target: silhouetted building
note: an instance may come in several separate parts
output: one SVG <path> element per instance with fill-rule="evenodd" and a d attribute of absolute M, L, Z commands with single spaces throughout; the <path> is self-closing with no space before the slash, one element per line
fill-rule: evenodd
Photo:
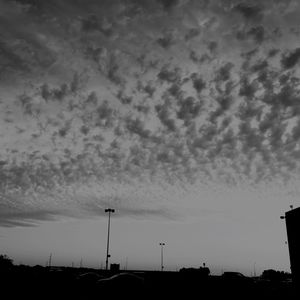
<path fill-rule="evenodd" d="M 182 268 L 178 271 L 182 274 L 189 275 L 199 275 L 205 277 L 209 276 L 210 272 L 210 269 L 207 267 L 200 267 L 198 268 Z"/>
<path fill-rule="evenodd" d="M 299 208 L 291 210 L 285 213 L 285 216 L 287 232 L 289 250 L 291 269 L 293 280 L 299 287 L 300 283 L 300 206 Z"/>

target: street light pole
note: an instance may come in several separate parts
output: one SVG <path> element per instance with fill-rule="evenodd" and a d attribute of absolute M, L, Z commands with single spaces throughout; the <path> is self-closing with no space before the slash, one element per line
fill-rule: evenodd
<path fill-rule="evenodd" d="M 159 243 L 159 244 L 161 247 L 161 270 L 162 272 L 164 268 L 163 261 L 163 248 L 165 245 L 165 243 Z"/>
<path fill-rule="evenodd" d="M 109 209 L 105 209 L 105 213 L 109 212 L 108 213 L 108 227 L 107 244 L 106 261 L 106 270 L 108 270 L 108 260 L 110 256 L 109 251 L 109 247 L 110 231 L 110 219 L 111 213 L 114 213 L 115 211 L 114 209 L 108 208 Z"/>

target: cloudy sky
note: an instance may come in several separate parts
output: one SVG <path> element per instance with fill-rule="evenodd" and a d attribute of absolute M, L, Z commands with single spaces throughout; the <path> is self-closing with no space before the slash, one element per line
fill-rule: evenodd
<path fill-rule="evenodd" d="M 300 75 L 298 70 L 300 58 L 300 3 L 296 0 L 229 1 L 206 0 L 0 0 L 0 251 L 10 255 L 18 263 L 44 264 L 51 251 L 55 263 L 68 265 L 83 258 L 87 265 L 96 266 L 105 261 L 107 220 L 103 209 L 110 207 L 117 209 L 112 222 L 111 252 L 112 260 L 132 268 L 159 268 L 160 251 L 158 243 L 164 240 L 166 270 L 187 266 L 200 266 L 204 261 L 216 272 L 226 269 L 237 270 L 250 274 L 256 266 L 257 272 L 270 268 L 290 271 L 285 226 L 278 217 L 292 205 L 299 205 L 300 163 Z"/>

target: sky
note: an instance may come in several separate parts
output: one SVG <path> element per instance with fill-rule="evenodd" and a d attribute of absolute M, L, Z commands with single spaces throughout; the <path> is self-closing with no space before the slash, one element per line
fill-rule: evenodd
<path fill-rule="evenodd" d="M 224 270 L 239 271 L 249 274 L 271 268 L 290 271 L 285 225 L 279 217 L 291 206 L 299 207 L 300 167 L 300 75 L 298 70 L 300 58 L 300 3 L 296 0 L 230 0 L 226 1 L 208 0 L 0 0 L 0 252 L 9 255 L 17 263 L 45 265 L 51 252 L 54 265 L 78 265 L 81 259 L 85 266 L 99 267 L 105 263 L 108 215 L 103 210 L 110 207 L 115 209 L 111 225 L 111 262 L 120 263 L 122 268 L 160 269 L 160 242 L 165 242 L 164 261 L 166 270 L 175 270 L 184 267 L 199 267 L 205 262 L 216 275 Z"/>

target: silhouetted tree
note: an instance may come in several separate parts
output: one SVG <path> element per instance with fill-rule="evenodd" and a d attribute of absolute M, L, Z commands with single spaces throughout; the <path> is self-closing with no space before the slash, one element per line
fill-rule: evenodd
<path fill-rule="evenodd" d="M 274 281 L 282 281 L 287 279 L 290 278 L 290 274 L 283 271 L 278 271 L 271 269 L 267 269 L 269 270 L 264 270 L 262 274 L 262 278 Z"/>
<path fill-rule="evenodd" d="M 8 257 L 8 256 L 4 254 L 5 255 L 0 255 L 0 270 L 7 269 L 11 268 L 13 265 L 13 260 Z"/>

